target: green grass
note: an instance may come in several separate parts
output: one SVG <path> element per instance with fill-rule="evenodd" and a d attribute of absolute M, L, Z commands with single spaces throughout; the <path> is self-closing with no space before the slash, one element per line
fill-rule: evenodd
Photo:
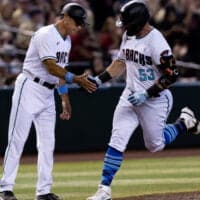
<path fill-rule="evenodd" d="M 112 188 L 113 198 L 120 197 L 159 193 L 181 192 L 186 191 L 199 191 L 200 177 L 200 156 L 194 157 L 165 158 L 125 160 L 113 183 Z M 77 162 L 55 163 L 53 172 L 54 182 L 52 191 L 58 194 L 66 200 L 84 200 L 89 195 L 95 192 L 100 179 L 102 165 L 102 161 L 96 161 L 92 162 Z M 16 181 L 15 190 L 16 196 L 21 200 L 33 200 L 34 198 L 36 179 L 37 176 L 36 171 L 36 164 L 25 164 L 20 166 Z M 0 173 L 2 175 L 2 167 Z"/>

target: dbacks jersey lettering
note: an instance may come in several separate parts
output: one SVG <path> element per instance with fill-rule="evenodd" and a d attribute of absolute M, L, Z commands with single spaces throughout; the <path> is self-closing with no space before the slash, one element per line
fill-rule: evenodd
<path fill-rule="evenodd" d="M 170 53 L 171 55 L 171 49 L 162 35 L 158 30 L 154 28 L 143 38 L 138 38 L 135 36 L 130 37 L 126 35 L 126 32 L 124 33 L 122 42 L 118 56 L 118 59 L 123 61 L 126 63 L 127 77 L 126 76 L 127 87 L 132 91 L 146 90 L 154 84 L 156 80 L 160 78 L 161 74 L 157 66 L 160 64 L 160 57 L 163 51 Z"/>

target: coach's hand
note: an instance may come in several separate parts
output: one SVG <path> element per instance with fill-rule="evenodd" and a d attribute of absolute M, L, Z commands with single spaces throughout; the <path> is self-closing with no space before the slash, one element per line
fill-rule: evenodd
<path fill-rule="evenodd" d="M 64 120 L 68 120 L 70 119 L 72 114 L 72 110 L 68 94 L 63 94 L 62 96 L 61 94 L 62 104 L 62 113 L 60 115 L 60 119 Z"/>
<path fill-rule="evenodd" d="M 81 86 L 82 87 L 87 91 L 90 93 L 91 93 L 97 90 L 97 85 L 93 82 L 89 80 L 88 79 L 88 74 L 86 73 L 78 76 L 76 76 L 74 78 L 74 82 Z"/>
<path fill-rule="evenodd" d="M 128 100 L 132 105 L 137 106 L 141 105 L 142 104 L 147 100 L 148 96 L 147 92 L 145 90 L 143 91 L 134 92 L 134 93 L 129 95 Z"/>

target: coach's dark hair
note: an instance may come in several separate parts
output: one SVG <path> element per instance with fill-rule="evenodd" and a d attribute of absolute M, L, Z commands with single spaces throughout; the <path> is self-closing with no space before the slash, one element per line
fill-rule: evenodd
<path fill-rule="evenodd" d="M 84 7 L 77 3 L 70 3 L 66 4 L 63 8 L 61 12 L 61 17 L 64 17 L 62 16 L 67 15 L 73 19 L 77 23 L 75 24 L 83 26 L 87 25 L 86 18 L 87 20 L 87 13 Z"/>

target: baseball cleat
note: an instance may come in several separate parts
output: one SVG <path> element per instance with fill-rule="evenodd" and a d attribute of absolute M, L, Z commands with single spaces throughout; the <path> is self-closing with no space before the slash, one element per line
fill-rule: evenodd
<path fill-rule="evenodd" d="M 52 193 L 47 193 L 49 194 L 40 195 L 39 194 L 36 198 L 36 200 L 61 200 L 61 198 L 60 198 L 56 195 Z"/>
<path fill-rule="evenodd" d="M 0 200 L 17 200 L 17 199 L 12 191 L 4 191 L 0 192 Z"/>
<path fill-rule="evenodd" d="M 200 134 L 200 121 L 197 122 L 196 130 L 192 132 L 192 133 L 196 135 Z"/>
<path fill-rule="evenodd" d="M 111 197 L 111 188 L 108 186 L 103 185 L 99 185 L 97 192 L 92 196 L 87 198 L 87 200 L 112 200 Z"/>
<path fill-rule="evenodd" d="M 195 134 L 200 134 L 200 123 L 196 118 L 193 111 L 187 107 L 184 107 L 181 111 L 181 113 L 179 119 L 181 121 L 185 124 L 186 127 L 188 132 Z"/>

